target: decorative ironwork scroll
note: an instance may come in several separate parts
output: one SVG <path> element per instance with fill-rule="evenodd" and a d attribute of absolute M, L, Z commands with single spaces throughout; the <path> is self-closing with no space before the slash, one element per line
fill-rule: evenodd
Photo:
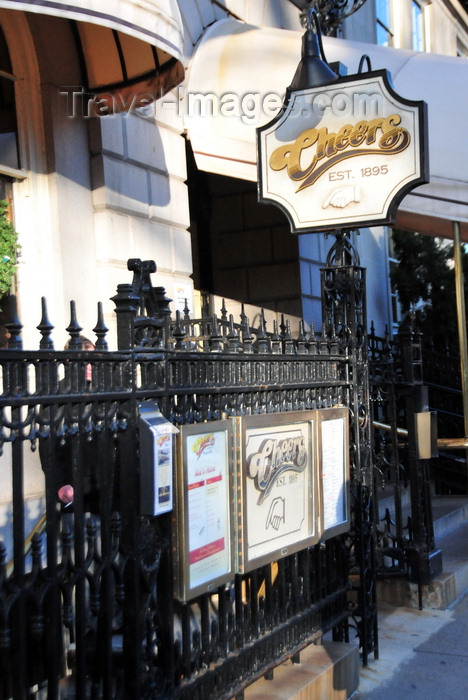
<path fill-rule="evenodd" d="M 344 20 L 353 14 L 363 6 L 366 0 L 311 0 L 306 7 L 301 13 L 301 23 L 304 28 L 307 24 L 307 18 L 311 9 L 315 10 L 320 20 L 322 31 L 326 36 L 335 36 L 341 27 Z"/>

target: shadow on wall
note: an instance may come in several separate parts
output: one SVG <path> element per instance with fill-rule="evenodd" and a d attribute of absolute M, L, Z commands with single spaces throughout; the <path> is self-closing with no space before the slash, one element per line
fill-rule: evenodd
<path fill-rule="evenodd" d="M 165 156 L 165 150 L 159 127 L 151 116 L 145 116 L 138 113 L 126 113 L 90 119 L 88 128 L 91 158 L 91 190 L 95 193 L 99 190 L 105 193 L 105 201 L 99 203 L 133 211 L 136 205 L 137 213 L 142 214 L 145 207 L 163 207 L 168 205 L 171 199 L 169 172 Z"/>

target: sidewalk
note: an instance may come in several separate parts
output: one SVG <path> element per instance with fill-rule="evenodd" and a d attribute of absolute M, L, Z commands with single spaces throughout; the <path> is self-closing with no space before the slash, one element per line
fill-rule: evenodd
<path fill-rule="evenodd" d="M 352 696 L 353 700 L 444 700 L 459 700 L 468 696 L 468 593 L 446 610 L 400 608 L 384 605 L 379 608 L 379 660 L 370 659 L 368 667 L 361 668 L 358 691 Z"/>

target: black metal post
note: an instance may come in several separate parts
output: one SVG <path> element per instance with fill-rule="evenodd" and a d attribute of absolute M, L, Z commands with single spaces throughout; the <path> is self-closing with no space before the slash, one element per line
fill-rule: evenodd
<path fill-rule="evenodd" d="M 350 571 L 356 569 L 358 573 L 356 622 L 360 641 L 363 664 L 366 665 L 370 652 L 378 658 L 378 641 L 376 585 L 375 537 L 373 512 L 374 504 L 372 463 L 369 377 L 367 329 L 365 269 L 360 266 L 359 257 L 350 240 L 351 232 L 338 230 L 335 234 L 336 240 L 327 257 L 327 267 L 322 270 L 322 318 L 325 329 L 335 328 L 339 351 L 349 358 L 349 402 L 352 412 L 350 445 L 351 479 L 351 491 L 354 497 L 352 535 L 349 546 L 350 556 Z"/>
<path fill-rule="evenodd" d="M 402 395 L 406 417 L 408 434 L 407 447 L 407 455 L 410 485 L 411 511 L 411 543 L 407 551 L 407 557 L 410 570 L 410 580 L 418 584 L 420 609 L 422 606 L 422 598 L 421 585 L 426 584 L 442 571 L 442 552 L 435 547 L 429 472 L 429 460 L 419 459 L 416 426 L 416 413 L 427 410 L 427 388 L 423 383 L 421 346 L 420 335 L 409 326 L 400 331 L 403 379 Z"/>
<path fill-rule="evenodd" d="M 131 284 L 124 283 L 117 286 L 117 294 L 111 298 L 115 305 L 115 310 L 117 317 L 117 333 L 118 349 L 123 350 L 132 348 L 134 344 L 134 323 L 140 301 L 140 297 L 133 292 L 133 288 Z"/>

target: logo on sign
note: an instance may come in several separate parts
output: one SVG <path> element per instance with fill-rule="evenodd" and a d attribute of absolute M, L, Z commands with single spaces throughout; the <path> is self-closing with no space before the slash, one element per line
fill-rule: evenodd
<path fill-rule="evenodd" d="M 423 101 L 412 101 L 401 97 L 393 90 L 387 71 L 377 71 L 339 79 L 329 85 L 290 92 L 282 110 L 271 122 L 257 129 L 259 201 L 278 205 L 289 218 L 292 232 L 305 232 L 344 229 L 393 223 L 399 202 L 413 188 L 428 181 L 426 106 Z M 373 113 L 349 110 L 348 106 L 360 105 L 366 93 Z M 341 104 L 347 109 L 338 109 Z"/>
<path fill-rule="evenodd" d="M 407 129 L 401 126 L 401 117 L 397 114 L 393 114 L 388 117 L 359 122 L 355 125 L 346 124 L 336 133 L 329 133 L 327 127 L 306 129 L 292 142 L 278 148 L 272 153 L 268 164 L 275 172 L 286 168 L 288 176 L 295 181 L 300 182 L 297 192 L 313 184 L 328 170 L 341 162 L 354 157 L 373 154 L 396 155 L 406 149 L 412 140 Z M 304 160 L 309 164 L 305 167 L 300 166 Z"/>

